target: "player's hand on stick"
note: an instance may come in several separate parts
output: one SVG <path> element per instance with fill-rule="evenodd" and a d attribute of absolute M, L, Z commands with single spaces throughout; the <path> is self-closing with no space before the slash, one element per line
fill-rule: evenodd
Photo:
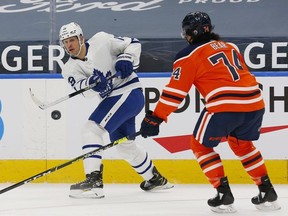
<path fill-rule="evenodd" d="M 120 73 L 120 78 L 123 79 L 128 77 L 132 74 L 133 70 L 133 60 L 131 55 L 124 53 L 125 54 L 120 54 L 117 58 L 115 66 L 116 71 L 119 71 Z"/>
<path fill-rule="evenodd" d="M 88 79 L 88 81 L 89 85 L 96 84 L 92 89 L 93 90 L 99 92 L 101 92 L 105 90 L 107 85 L 107 81 L 106 77 L 104 77 L 103 73 L 102 73 L 99 71 L 95 69 L 94 68 L 93 75 L 91 75 Z"/>
<path fill-rule="evenodd" d="M 152 115 L 153 113 L 150 109 L 146 114 L 144 119 L 143 120 L 141 124 L 141 129 L 140 129 L 142 137 L 146 138 L 151 136 L 155 136 L 159 134 L 159 126 L 163 121 L 163 119 L 157 117 Z"/>

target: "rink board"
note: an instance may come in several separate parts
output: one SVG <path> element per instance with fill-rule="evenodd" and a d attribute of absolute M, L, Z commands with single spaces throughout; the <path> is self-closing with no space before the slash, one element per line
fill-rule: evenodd
<path fill-rule="evenodd" d="M 18 182 L 28 178 L 51 168 L 67 162 L 66 160 L 1 160 L 0 165 L 1 169 L 0 182 Z M 196 160 L 153 160 L 159 171 L 172 182 L 180 184 L 197 183 L 204 184 L 208 182 Z M 135 172 L 125 160 L 104 160 L 104 174 L 103 178 L 105 183 L 139 183 L 144 180 L 137 174 Z M 71 165 L 34 181 L 35 182 L 62 183 L 69 183 L 82 181 L 84 178 L 82 160 Z M 244 170 L 240 162 L 236 160 L 223 160 L 224 169 L 231 183 L 240 184 L 249 184 L 253 182 Z M 287 160 L 266 160 L 266 164 L 271 180 L 277 184 L 288 184 L 287 178 L 288 180 L 287 170 L 288 164 Z"/>
<path fill-rule="evenodd" d="M 21 180 L 72 159 L 81 155 L 81 129 L 90 114 L 98 103 L 95 99 L 86 99 L 81 96 L 77 96 L 46 110 L 39 109 L 31 100 L 29 92 L 30 87 L 38 98 L 47 102 L 51 102 L 72 92 L 71 88 L 60 77 L 44 78 L 40 76 L 32 78 L 28 76 L 23 78 L 10 76 L 0 78 L 0 124 L 0 167 L 1 171 L 0 182 L 13 182 Z M 168 124 L 161 125 L 160 134 L 155 138 L 147 138 L 137 137 L 137 143 L 147 150 L 155 163 L 163 173 L 173 181 L 181 183 L 206 183 L 207 181 L 203 175 L 189 147 L 189 140 L 198 117 L 203 107 L 201 99 L 193 87 L 188 97 L 180 106 L 179 112 L 169 115 Z M 263 131 L 260 138 L 255 144 L 266 160 L 268 169 L 272 179 L 279 183 L 287 183 L 288 133 L 288 76 L 261 76 L 257 79 L 262 85 L 264 99 L 266 103 L 266 112 L 262 127 Z M 142 181 L 127 164 L 127 163 L 119 158 L 116 148 L 106 150 L 103 156 L 105 168 L 105 181 L 110 182 L 132 183 Z M 224 166 L 227 174 L 231 173 L 231 181 L 237 183 L 247 183 L 251 182 L 241 165 L 224 140 L 215 150 L 219 153 L 224 161 Z M 153 109 L 159 96 L 169 77 L 165 75 L 139 74 L 146 98 L 146 109 Z M 38 181 L 59 182 L 74 182 L 83 179 L 83 173 L 82 162 L 75 164 L 40 179 Z M 51 119 L 52 110 L 59 110 L 63 116 L 58 120 Z M 137 118 L 137 130 L 145 113 L 144 108 Z M 7 91 L 12 87 L 14 91 Z M 110 142 L 106 136 L 108 144 Z"/>

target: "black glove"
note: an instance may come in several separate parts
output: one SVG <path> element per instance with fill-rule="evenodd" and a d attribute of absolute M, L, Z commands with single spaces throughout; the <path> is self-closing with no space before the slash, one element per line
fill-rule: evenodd
<path fill-rule="evenodd" d="M 146 138 L 151 136 L 155 136 L 159 134 L 159 126 L 163 121 L 163 119 L 157 117 L 152 115 L 153 112 L 150 109 L 146 114 L 144 119 L 143 120 L 141 124 L 141 129 L 140 129 L 142 137 Z"/>

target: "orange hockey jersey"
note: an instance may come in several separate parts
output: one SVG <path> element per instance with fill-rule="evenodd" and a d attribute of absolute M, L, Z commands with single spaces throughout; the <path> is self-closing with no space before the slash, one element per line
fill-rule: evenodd
<path fill-rule="evenodd" d="M 159 101 L 155 109 L 153 114 L 167 121 L 167 117 L 170 113 L 175 111 L 183 100 L 184 100 L 193 84 L 205 100 L 205 106 L 208 111 L 216 113 L 219 112 L 248 112 L 258 110 L 264 108 L 264 103 L 258 83 L 245 64 L 244 60 L 236 45 L 222 41 L 211 41 L 207 43 L 188 46 L 177 54 L 173 66 L 173 71 L 169 83 L 164 87 Z"/>

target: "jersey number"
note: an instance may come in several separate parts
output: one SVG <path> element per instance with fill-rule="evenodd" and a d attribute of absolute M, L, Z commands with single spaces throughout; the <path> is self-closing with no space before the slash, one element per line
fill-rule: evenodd
<path fill-rule="evenodd" d="M 173 76 L 175 80 L 179 80 L 180 78 L 181 72 L 181 68 L 179 67 L 177 68 L 173 71 L 172 76 Z"/>
<path fill-rule="evenodd" d="M 224 52 L 220 52 L 208 58 L 212 64 L 213 66 L 217 64 L 222 63 L 225 65 L 228 70 L 229 74 L 230 73 L 233 80 L 234 81 L 236 81 L 240 79 L 239 72 L 238 74 L 237 69 L 239 70 L 243 70 L 243 69 L 240 63 L 239 59 L 235 50 L 232 50 L 232 55 L 233 63 L 230 62 L 228 58 Z M 220 61 L 221 60 L 223 61 Z"/>

